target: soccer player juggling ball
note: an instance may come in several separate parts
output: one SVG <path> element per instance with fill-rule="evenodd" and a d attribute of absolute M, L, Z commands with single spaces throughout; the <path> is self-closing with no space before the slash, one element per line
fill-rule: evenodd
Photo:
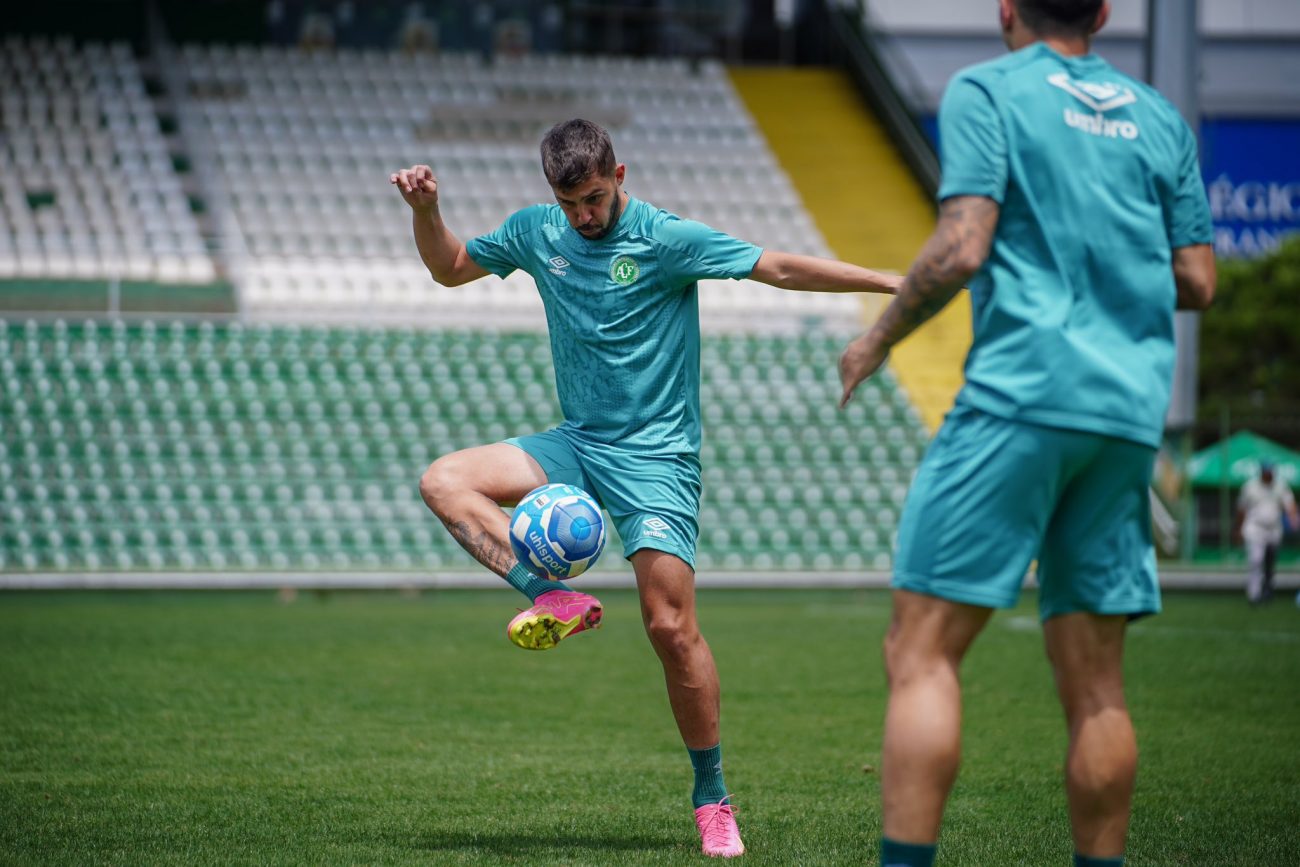
<path fill-rule="evenodd" d="M 464 549 L 530 599 L 533 605 L 510 622 L 506 634 L 519 647 L 543 651 L 563 638 L 600 625 L 600 601 L 534 574 L 517 562 L 508 539 L 508 519 L 502 508 L 544 483 L 571 483 L 592 493 L 612 516 L 635 574 L 645 630 L 663 666 L 669 700 L 696 775 L 692 800 L 705 854 L 731 857 L 744 851 L 721 772 L 719 679 L 711 651 L 699 631 L 695 612 L 694 561 L 701 480 L 699 457 L 701 433 L 697 281 L 708 278 L 752 279 L 791 290 L 893 293 L 900 279 L 836 261 L 764 250 L 631 197 L 623 188 L 627 166 L 617 162 L 608 133 L 591 121 L 571 120 L 551 128 L 541 143 L 542 167 L 556 202 L 516 211 L 496 230 L 462 244 L 440 216 L 438 182 L 428 166 L 413 166 L 390 176 L 411 209 L 418 253 L 437 282 L 451 287 L 492 274 L 503 277 L 520 268 L 533 277 L 545 305 L 563 423 L 555 429 L 444 455 L 431 464 L 419 483 L 423 499 Z"/>
<path fill-rule="evenodd" d="M 1204 309 L 1212 300 L 1215 281 L 1209 209 L 1198 166 L 1195 136 L 1174 108 L 1154 91 L 1090 53 L 1091 36 L 1105 23 L 1110 5 L 1100 0 L 1000 0 L 1000 24 L 1011 55 L 958 72 L 945 93 L 939 117 L 942 172 L 939 221 L 888 309 L 870 331 L 849 344 L 840 361 L 844 400 L 885 361 L 889 349 L 969 284 L 975 335 L 965 366 L 966 381 L 915 477 L 900 522 L 893 580 L 894 609 L 884 648 L 889 685 L 882 763 L 884 865 L 931 864 L 946 798 L 957 773 L 960 739 L 959 662 L 995 607 L 1012 607 L 1030 561 L 1037 559 L 1040 617 L 1069 736 L 1065 781 L 1077 865 L 1122 864 L 1136 765 L 1136 741 L 1124 699 L 1121 668 L 1125 623 L 1160 609 L 1147 490 L 1172 388 L 1175 308 Z"/>

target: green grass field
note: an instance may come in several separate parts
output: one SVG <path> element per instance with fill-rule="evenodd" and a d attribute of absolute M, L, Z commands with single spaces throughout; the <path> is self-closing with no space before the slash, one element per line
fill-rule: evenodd
<path fill-rule="evenodd" d="M 606 627 L 544 654 L 519 652 L 503 636 L 517 597 L 505 592 L 305 595 L 287 606 L 270 593 L 12 593 L 0 596 L 0 862 L 8 864 L 673 864 L 701 862 L 689 807 L 690 772 L 631 593 L 605 592 Z M 1250 611 L 1238 595 L 1168 595 L 1165 615 L 1134 626 L 1129 642 L 1128 687 L 1142 751 L 1130 864 L 1300 864 L 1300 612 L 1288 600 Z M 723 677 L 724 750 L 751 864 L 872 864 L 879 824 L 877 764 L 884 693 L 879 647 L 889 610 L 886 593 L 857 591 L 714 591 L 701 593 L 702 620 Z M 1019 609 L 997 615 L 967 661 L 965 762 L 950 805 L 939 857 L 944 865 L 1068 864 L 1070 846 L 1060 781 L 1064 736 L 1030 596 Z"/>

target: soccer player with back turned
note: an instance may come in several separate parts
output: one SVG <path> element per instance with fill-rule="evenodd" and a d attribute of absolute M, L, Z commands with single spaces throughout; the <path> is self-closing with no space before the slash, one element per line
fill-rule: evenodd
<path fill-rule="evenodd" d="M 1122 688 L 1122 652 L 1126 621 L 1161 608 L 1150 529 L 1148 486 L 1172 386 L 1174 309 L 1204 309 L 1212 300 L 1215 278 L 1210 218 L 1192 130 L 1159 94 L 1090 53 L 1091 38 L 1110 13 L 1104 0 L 1000 0 L 1000 24 L 1011 55 L 958 72 L 944 96 L 938 121 L 943 173 L 938 224 L 890 306 L 871 330 L 848 345 L 839 363 L 845 399 L 882 364 L 891 348 L 969 284 L 975 335 L 965 366 L 965 384 L 917 473 L 901 518 L 894 572 L 894 609 L 884 648 L 890 689 L 882 757 L 883 865 L 930 865 L 944 807 L 959 766 L 961 706 L 957 666 L 994 608 L 1013 606 L 1030 561 L 1038 560 L 1040 617 L 1070 740 L 1064 774 L 1077 865 L 1122 864 L 1137 762 L 1136 743 Z"/>
<path fill-rule="evenodd" d="M 530 207 L 511 215 L 498 230 L 462 244 L 445 225 L 438 209 L 438 184 L 427 165 L 401 170 L 390 177 L 412 209 L 416 246 L 435 280 L 447 286 L 520 269 L 534 277 L 546 310 L 563 424 L 553 430 L 456 452 L 434 461 L 420 482 L 424 500 L 468 553 L 526 595 L 534 605 L 510 622 L 506 633 L 517 646 L 539 650 L 599 624 L 602 611 L 597 599 L 536 575 L 517 562 L 508 540 L 508 519 L 501 509 L 547 481 L 574 484 L 592 493 L 611 514 L 635 573 L 645 629 L 663 667 L 670 703 L 696 775 L 692 799 L 704 853 L 728 858 L 744 851 L 723 778 L 719 733 L 720 691 L 715 661 L 699 630 L 695 614 L 694 559 L 701 480 L 700 360 L 697 280 L 749 278 L 792 290 L 893 292 L 900 279 L 843 263 L 761 249 L 633 198 L 622 188 L 627 167 L 617 162 L 607 131 L 587 121 L 574 120 L 554 126 L 541 143 L 542 164 L 557 203 Z"/>

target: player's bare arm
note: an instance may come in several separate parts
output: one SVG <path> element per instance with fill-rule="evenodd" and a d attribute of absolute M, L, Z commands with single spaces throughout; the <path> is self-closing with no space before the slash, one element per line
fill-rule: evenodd
<path fill-rule="evenodd" d="M 943 308 L 981 266 L 988 255 L 1000 211 L 997 201 L 981 196 L 954 196 L 942 202 L 937 226 L 898 291 L 897 296 L 871 330 L 851 342 L 840 358 L 840 372 L 843 390 L 841 406 L 847 404 L 857 386 L 881 367 L 891 348 Z"/>
<path fill-rule="evenodd" d="M 417 165 L 390 174 L 390 183 L 397 187 L 403 198 L 412 210 L 413 233 L 420 256 L 435 281 L 445 286 L 457 286 L 485 276 L 489 273 L 470 258 L 463 243 L 448 229 L 441 217 L 438 201 L 438 181 L 428 165 Z"/>
<path fill-rule="evenodd" d="M 1174 248 L 1172 264 L 1177 291 L 1177 310 L 1206 310 L 1213 301 L 1217 280 L 1216 265 L 1212 246 L 1207 243 Z"/>
<path fill-rule="evenodd" d="M 800 291 L 839 292 L 866 292 L 896 294 L 903 280 L 903 276 L 886 274 L 835 260 L 767 250 L 763 252 L 750 275 L 751 279 L 785 289 Z"/>

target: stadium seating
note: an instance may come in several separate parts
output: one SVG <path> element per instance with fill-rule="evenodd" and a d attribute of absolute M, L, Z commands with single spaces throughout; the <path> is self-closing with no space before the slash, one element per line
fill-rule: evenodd
<path fill-rule="evenodd" d="M 0 44 L 0 78 L 6 82 L 0 93 L 0 279 L 116 278 L 123 280 L 156 280 L 166 283 L 209 283 L 216 272 L 175 171 L 153 104 L 146 93 L 138 64 L 126 44 L 74 46 L 72 40 L 23 39 L 8 35 Z"/>
<path fill-rule="evenodd" d="M 188 323 L 180 321 L 0 321 L 0 571 L 90 570 L 378 570 L 469 571 L 476 568 L 420 503 L 416 482 L 423 469 L 439 453 L 548 427 L 558 421 L 547 338 L 541 333 Z M 843 414 L 836 409 L 838 339 L 825 336 L 719 335 L 706 338 L 702 349 L 705 477 L 699 567 L 711 570 L 852 570 L 888 567 L 889 545 L 907 484 L 923 446 L 924 432 L 906 398 L 887 376 L 873 380 Z M 612 556 L 596 569 L 624 568 Z"/>
<path fill-rule="evenodd" d="M 503 283 L 492 278 L 458 291 L 436 289 L 414 252 L 408 213 L 386 181 L 394 169 L 426 162 L 439 174 L 447 223 L 463 238 L 490 231 L 515 209 L 551 199 L 536 156 L 539 138 L 555 120 L 583 114 L 610 126 L 620 159 L 629 164 L 628 190 L 655 204 L 765 246 L 822 255 L 830 253 L 719 64 L 552 56 L 486 61 L 475 55 L 342 51 L 324 54 L 270 47 L 233 47 L 185 46 L 178 54 L 191 101 L 184 117 L 212 150 L 212 173 L 229 195 L 230 205 L 249 252 L 243 296 L 247 311 L 262 318 L 420 322 L 437 326 L 482 324 L 485 314 L 504 327 L 539 327 L 542 308 L 528 277 L 518 274 Z M 708 286 L 701 299 L 706 322 L 747 321 L 857 323 L 859 311 L 854 299 L 832 296 L 797 299 L 770 286 Z"/>
<path fill-rule="evenodd" d="M 0 72 L 15 83 L 0 98 L 0 280 L 105 279 L 209 284 L 218 274 L 211 247 L 240 294 L 240 309 L 251 318 L 286 321 L 417 323 L 429 327 L 493 326 L 508 328 L 542 328 L 541 304 L 526 274 L 450 290 L 434 285 L 414 252 L 408 213 L 386 181 L 391 170 L 428 161 L 441 176 L 447 221 L 465 238 L 491 229 L 513 210 L 552 197 L 538 167 L 537 142 L 556 118 L 584 114 L 611 126 L 632 194 L 765 247 L 823 255 L 830 252 L 719 63 L 556 56 L 505 58 L 490 64 L 476 55 L 344 50 L 322 53 L 275 47 L 187 46 L 168 55 L 171 107 L 184 135 L 168 138 L 130 47 L 7 37 L 0 48 Z M 854 299 L 832 295 L 797 296 L 761 284 L 718 282 L 705 285 L 700 302 L 706 328 L 795 332 L 812 327 L 853 328 L 861 315 Z M 208 237 L 202 236 L 176 165 L 184 162 L 201 178 Z"/>
<path fill-rule="evenodd" d="M 479 572 L 418 500 L 417 477 L 437 455 L 559 422 L 540 299 L 526 274 L 450 288 L 435 286 L 414 252 L 408 211 L 386 181 L 394 168 L 428 161 L 440 175 L 448 221 L 463 238 L 492 229 L 513 209 L 551 198 L 537 160 L 537 141 L 556 118 L 586 115 L 611 127 L 632 194 L 764 246 L 821 255 L 831 252 L 718 64 L 574 57 L 503 59 L 489 65 L 474 56 L 187 46 L 175 52 L 166 93 L 185 136 L 169 138 L 129 47 L 6 38 L 0 48 L 0 72 L 16 84 L 0 94 L 0 280 L 48 281 L 105 278 L 163 284 L 211 282 L 217 271 L 210 247 L 239 291 L 241 321 L 12 319 L 0 323 L 0 571 L 360 571 Z M 705 490 L 698 566 L 713 571 L 886 569 L 898 510 L 926 436 L 906 397 L 888 376 L 871 382 L 845 413 L 836 410 L 835 360 L 845 332 L 861 327 L 861 306 L 849 295 L 791 293 L 748 281 L 707 281 L 701 288 Z M 193 214 L 181 161 L 204 178 L 206 240 Z M 611 555 L 596 570 L 627 568 Z"/>

